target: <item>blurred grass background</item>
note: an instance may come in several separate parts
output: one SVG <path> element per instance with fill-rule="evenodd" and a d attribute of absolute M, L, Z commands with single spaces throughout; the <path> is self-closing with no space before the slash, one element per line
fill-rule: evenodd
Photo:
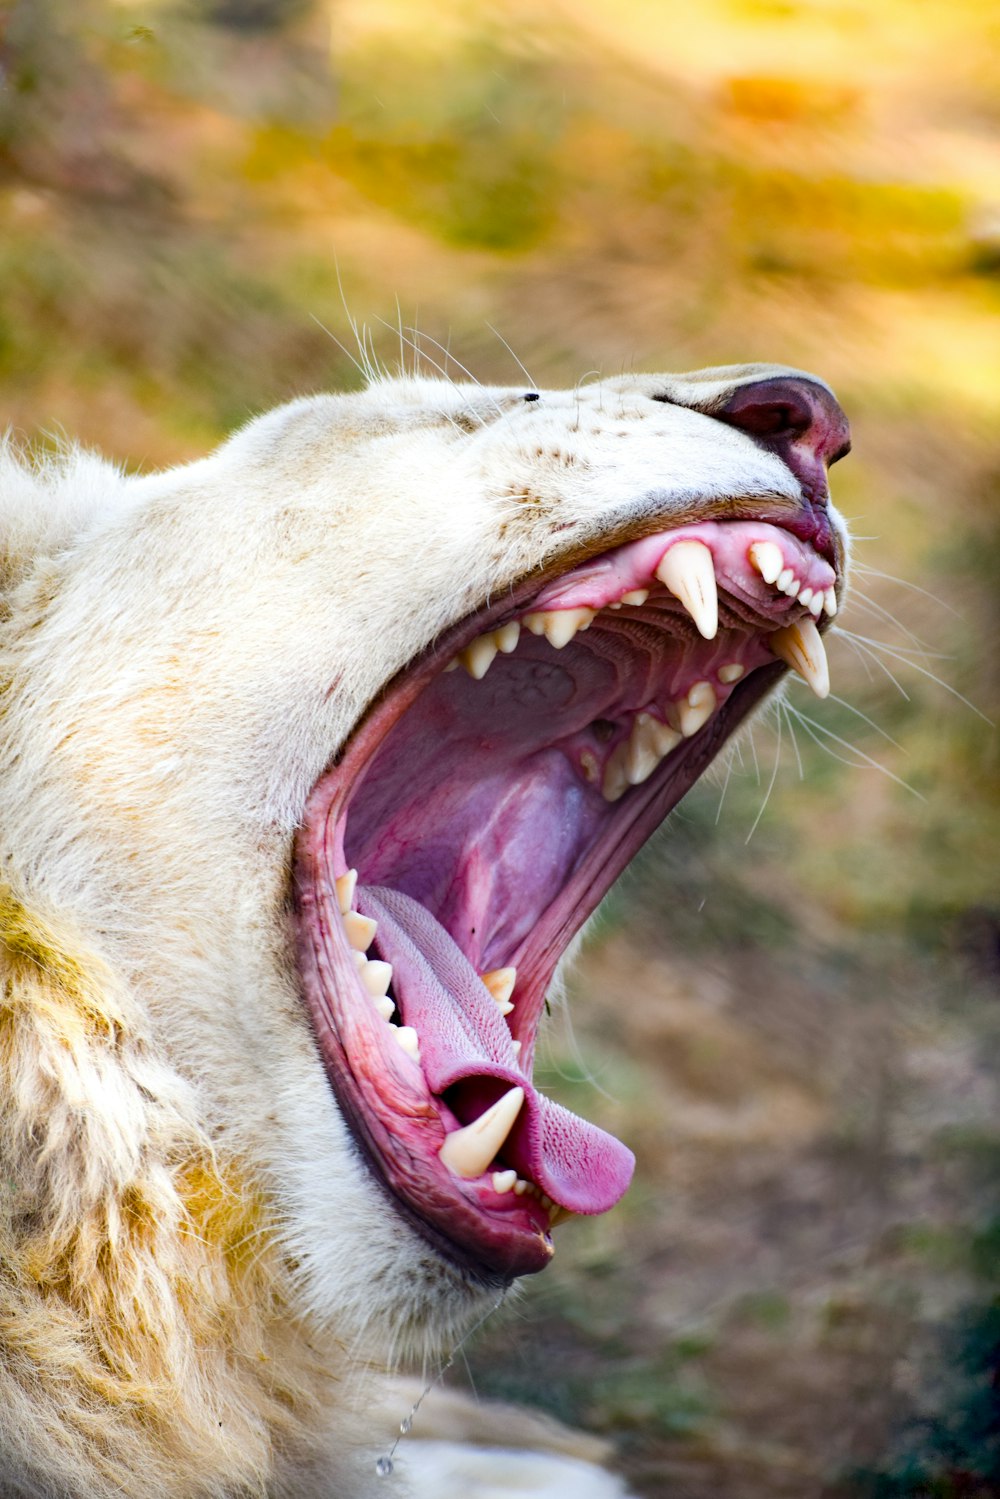
<path fill-rule="evenodd" d="M 555 1017 L 540 1081 L 637 1147 L 638 1184 L 614 1215 L 561 1229 L 556 1265 L 528 1287 L 517 1316 L 483 1334 L 468 1356 L 475 1388 L 537 1405 L 608 1436 L 639 1493 L 681 1499 L 1000 1495 L 1000 1169 L 996 737 L 983 719 L 997 703 L 997 592 L 1000 528 L 1000 12 L 991 0 L 549 0 L 0 0 L 0 417 L 44 444 L 67 432 L 140 469 L 196 455 L 253 412 L 305 390 L 357 386 L 349 324 L 345 303 L 390 366 L 400 359 L 399 321 L 425 354 L 401 345 L 406 364 L 459 372 L 440 344 L 485 382 L 521 379 L 505 341 L 543 387 L 630 368 L 675 370 L 762 358 L 816 369 L 834 384 L 855 425 L 855 454 L 834 472 L 834 495 L 858 532 L 856 591 L 831 652 L 836 698 L 818 707 L 793 685 L 792 715 L 758 728 L 729 766 L 695 792 L 609 900 L 572 985 L 571 1019 Z"/>

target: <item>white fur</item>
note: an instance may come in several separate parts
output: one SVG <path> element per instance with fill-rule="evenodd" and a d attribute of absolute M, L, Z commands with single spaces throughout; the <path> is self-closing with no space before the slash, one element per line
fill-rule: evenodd
<path fill-rule="evenodd" d="M 0 819 L 7 927 L 1 933 L 9 1025 L 0 1035 L 4 1176 L 18 1185 L 0 1205 L 13 1316 L 35 1318 L 33 1339 L 19 1335 L 0 1378 L 0 1457 L 8 1495 L 110 1496 L 356 1495 L 352 1449 L 369 1470 L 365 1425 L 346 1396 L 364 1362 L 448 1341 L 481 1309 L 481 1292 L 435 1255 L 374 1189 L 334 1104 L 295 986 L 285 914 L 291 842 L 309 790 L 379 688 L 445 628 L 542 563 L 594 544 L 627 518 L 673 524 L 712 513 L 712 502 L 769 495 L 774 507 L 795 505 L 800 487 L 780 459 L 697 409 L 740 383 L 785 370 L 755 366 L 685 376 L 635 376 L 541 396 L 410 379 L 376 385 L 356 395 L 298 400 L 251 423 L 205 460 L 136 479 L 76 450 L 31 471 L 9 447 L 0 459 L 0 525 L 6 617 L 0 637 Z M 152 1377 L 144 1323 L 171 1353 L 134 1412 L 119 1370 L 112 1395 L 81 1379 L 76 1349 L 100 1339 L 117 1294 L 128 1301 L 114 1357 L 134 1359 L 137 1382 Z M 194 1332 L 182 1286 L 191 1274 L 213 1318 Z M 160 1226 L 153 1237 L 128 1206 L 137 1181 Z M 232 1238 L 241 1212 L 251 1247 Z M 97 1245 L 86 1260 L 79 1224 Z"/>

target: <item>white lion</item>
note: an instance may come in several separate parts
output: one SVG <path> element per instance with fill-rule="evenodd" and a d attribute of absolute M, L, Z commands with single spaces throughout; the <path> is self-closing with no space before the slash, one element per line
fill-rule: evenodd
<path fill-rule="evenodd" d="M 388 380 L 354 395 L 298 400 L 253 422 L 202 462 L 133 478 L 78 450 L 31 468 L 8 447 L 0 465 L 2 584 L 0 1170 L 0 1493 L 61 1499 L 356 1496 L 376 1484 L 364 1371 L 400 1354 L 443 1348 L 489 1308 L 515 1276 L 544 1268 L 559 1219 L 609 1209 L 627 1188 L 633 1162 L 626 1146 L 545 1099 L 531 1084 L 537 1022 L 559 957 L 625 863 L 790 664 L 824 694 L 828 683 L 821 635 L 842 596 L 846 533 L 828 503 L 825 467 L 847 449 L 845 418 L 822 382 L 779 366 L 739 366 L 679 376 L 632 376 L 556 393 Z"/>

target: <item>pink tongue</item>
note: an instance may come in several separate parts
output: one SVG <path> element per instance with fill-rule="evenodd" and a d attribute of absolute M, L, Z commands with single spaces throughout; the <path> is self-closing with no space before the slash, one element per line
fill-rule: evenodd
<path fill-rule="evenodd" d="M 393 985 L 404 1022 L 418 1030 L 422 1071 L 433 1094 L 442 1095 L 449 1089 L 464 1122 L 469 1123 L 512 1086 L 524 1087 L 525 1102 L 501 1153 L 502 1163 L 533 1182 L 557 1204 L 575 1213 L 597 1214 L 613 1206 L 627 1190 L 634 1168 L 634 1155 L 617 1139 L 539 1094 L 518 1067 L 506 1022 L 478 974 L 446 931 L 417 900 L 387 887 L 358 887 L 355 908 L 378 922 L 377 950 L 405 980 L 405 987 Z"/>

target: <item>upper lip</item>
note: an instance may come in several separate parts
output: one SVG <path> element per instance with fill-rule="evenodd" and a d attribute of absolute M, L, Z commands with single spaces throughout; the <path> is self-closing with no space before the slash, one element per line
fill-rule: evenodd
<path fill-rule="evenodd" d="M 521 1217 L 505 1208 L 498 1231 L 483 1223 L 485 1209 L 463 1182 L 454 1180 L 437 1157 L 446 1127 L 455 1128 L 455 1117 L 413 1077 L 408 1059 L 382 1040 L 360 995 L 356 973 L 337 921 L 331 874 L 345 868 L 345 815 L 356 786 L 382 742 L 447 664 L 504 620 L 524 617 L 531 602 L 557 609 L 572 597 L 572 585 L 605 553 L 606 541 L 599 555 L 594 548 L 568 575 L 565 560 L 545 578 L 525 579 L 503 603 L 464 620 L 389 684 L 357 729 L 338 765 L 315 789 L 299 844 L 297 862 L 301 969 L 305 996 L 326 1064 L 339 1099 L 381 1177 L 389 1181 L 403 1210 L 452 1258 L 505 1277 L 540 1267 L 549 1256 L 545 1217 L 531 1200 L 522 1200 Z M 748 672 L 711 720 L 675 749 L 668 768 L 634 786 L 617 809 L 609 830 L 586 849 L 581 863 L 534 923 L 531 935 L 506 959 L 518 969 L 518 1034 L 525 1044 L 521 1063 L 529 1064 L 538 1014 L 553 968 L 571 936 L 647 835 L 710 761 L 733 727 L 769 689 L 784 667 L 776 660 Z M 686 527 L 659 534 L 651 527 L 643 533 L 631 530 L 626 550 L 663 533 L 666 551 Z M 814 552 L 816 576 L 833 579 L 832 569 Z M 773 541 L 758 512 L 752 521 L 766 541 Z M 394 1115 L 406 1120 L 407 1139 L 391 1126 Z"/>

